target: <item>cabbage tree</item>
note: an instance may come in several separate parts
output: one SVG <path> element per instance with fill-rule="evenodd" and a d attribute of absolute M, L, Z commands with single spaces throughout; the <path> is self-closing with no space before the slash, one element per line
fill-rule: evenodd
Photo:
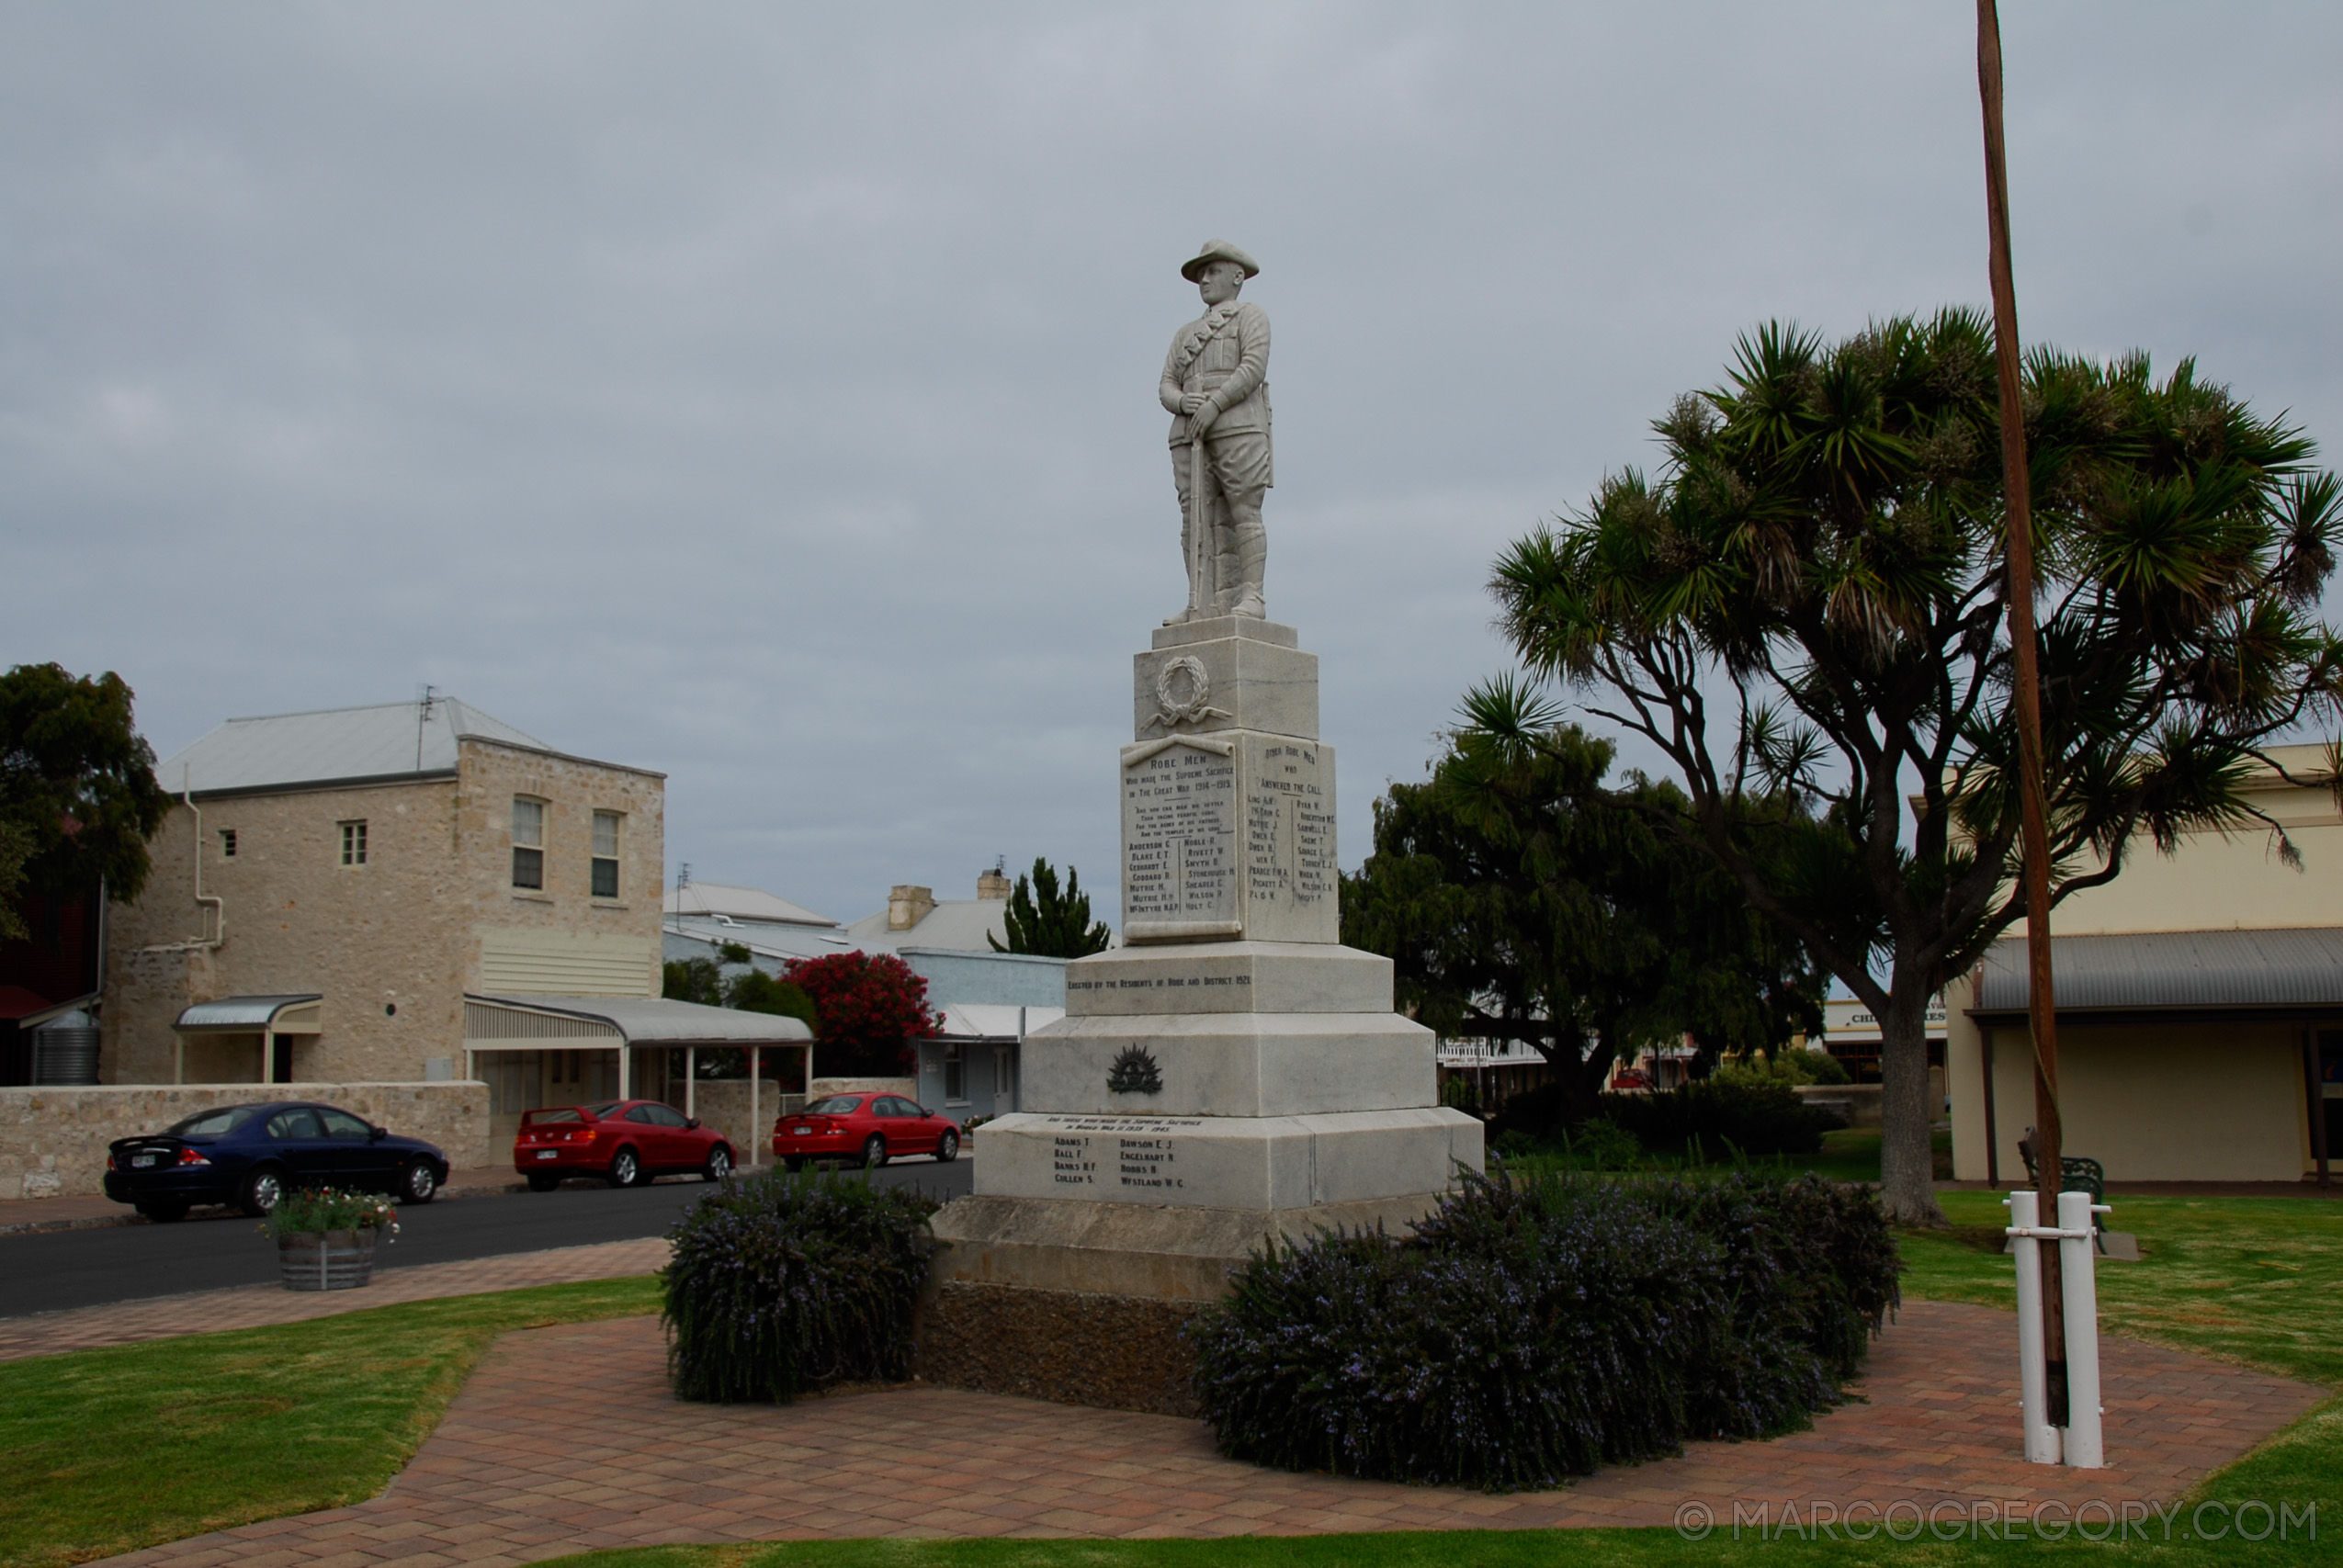
<path fill-rule="evenodd" d="M 1775 322 L 1741 340 L 1723 386 L 1681 396 L 1656 424 L 1665 456 L 1657 474 L 1625 470 L 1605 480 L 1583 510 L 1536 530 L 1503 553 L 1492 576 L 1504 629 L 1524 664 L 1662 754 L 1691 801 L 1682 820 L 1760 911 L 1778 921 L 1883 1021 L 1883 1196 L 1892 1216 L 1911 1224 L 1941 1220 L 1931 1192 L 1924 1018 L 1928 1001 L 2026 913 L 2019 880 L 1998 405 L 1991 328 L 1978 312 L 1948 309 L 1929 319 L 1896 318 L 1837 343 Z M 2239 787 L 2271 745 L 2337 716 L 2343 649 L 2316 605 L 2334 564 L 2339 491 L 2300 430 L 2256 412 L 2187 361 L 2159 380 L 2144 355 L 2103 363 L 2039 348 L 2027 357 L 2024 397 L 2041 631 L 2041 695 L 2054 870 L 2052 904 L 2117 877 L 2142 837 L 2167 853 L 2191 829 L 2267 830 L 2290 864 L 2300 857 Z M 1554 715 L 1485 705 L 1492 725 L 1525 738 Z"/>

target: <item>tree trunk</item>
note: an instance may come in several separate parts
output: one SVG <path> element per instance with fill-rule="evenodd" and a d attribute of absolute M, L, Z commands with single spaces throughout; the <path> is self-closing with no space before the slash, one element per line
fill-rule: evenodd
<path fill-rule="evenodd" d="M 1905 1225 L 1943 1226 L 1947 1222 L 1933 1196 L 1931 1130 L 1937 1110 L 1930 1095 L 1925 1013 L 1931 996 L 1921 976 L 1903 975 L 1901 967 L 1891 982 L 1888 1010 L 1883 1018 L 1882 1068 L 1883 1078 L 1881 1201 L 1889 1221 Z"/>

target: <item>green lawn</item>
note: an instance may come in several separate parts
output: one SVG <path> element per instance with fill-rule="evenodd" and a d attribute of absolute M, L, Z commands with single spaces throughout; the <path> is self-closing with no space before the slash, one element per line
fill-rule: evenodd
<path fill-rule="evenodd" d="M 221 1528 L 351 1503 L 378 1494 L 426 1437 L 485 1347 L 508 1329 L 658 1312 L 657 1281 L 646 1277 L 389 1306 L 290 1325 L 203 1335 L 0 1363 L 0 1563 L 31 1566 L 79 1562 Z"/>
<path fill-rule="evenodd" d="M 78 1562 L 238 1523 L 340 1505 L 376 1494 L 422 1441 L 486 1344 L 509 1328 L 657 1311 L 656 1282 L 640 1279 L 386 1307 L 298 1325 L 220 1334 L 0 1364 L 0 1563 L 49 1565 Z M 1315 1568 L 1320 1565 L 1604 1564 L 1963 1562 L 2108 1552 L 2082 1542 L 1730 1541 L 1726 1532 L 1694 1544 L 1666 1530 L 1476 1532 L 1202 1541 L 866 1541 L 605 1553 L 562 1561 L 606 1568 Z M 2113 1224 L 2140 1235 L 2145 1259 L 2098 1270 L 2107 1329 L 2330 1384 L 2343 1382 L 2343 1205 L 2305 1201 L 2118 1198 Z M 2318 1500 L 2326 1542 L 2343 1537 L 2343 1403 L 2333 1403 L 2200 1489 L 2205 1499 Z M 1946 1194 L 1955 1232 L 1904 1236 L 1907 1295 L 2009 1306 L 2009 1264 L 1993 1249 L 2003 1213 L 1989 1193 Z M 2123 1562 L 2294 1562 L 2321 1560 L 2296 1541 L 2131 1544 Z"/>

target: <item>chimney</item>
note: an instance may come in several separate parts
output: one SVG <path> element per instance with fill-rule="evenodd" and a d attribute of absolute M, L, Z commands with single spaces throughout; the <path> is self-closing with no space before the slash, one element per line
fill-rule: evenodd
<path fill-rule="evenodd" d="M 979 900 L 1006 900 L 1012 896 L 1013 885 L 1000 865 L 979 873 L 977 896 Z"/>
<path fill-rule="evenodd" d="M 932 889 L 926 886 L 911 885 L 898 885 L 891 888 L 889 902 L 889 931 L 908 931 L 919 924 L 936 907 Z"/>

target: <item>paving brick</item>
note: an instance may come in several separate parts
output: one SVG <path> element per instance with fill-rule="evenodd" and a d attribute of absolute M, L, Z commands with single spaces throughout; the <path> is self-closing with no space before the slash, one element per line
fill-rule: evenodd
<path fill-rule="evenodd" d="M 634 1319 L 515 1332 L 492 1348 L 419 1455 L 383 1496 L 353 1507 L 201 1538 L 115 1561 L 187 1568 L 226 1562 L 316 1568 L 395 1563 L 493 1567 L 617 1544 L 946 1534 L 1156 1538 L 1435 1529 L 1667 1525 L 1685 1501 L 1705 1501 L 1723 1520 L 1743 1506 L 1828 1503 L 1992 1503 L 2171 1498 L 2308 1410 L 2324 1392 L 2224 1364 L 2122 1340 L 2103 1342 L 2109 1469 L 2089 1473 L 2024 1465 L 2017 1450 L 2014 1319 L 1986 1308 L 1929 1303 L 1911 1304 L 1876 1345 L 1857 1400 L 1821 1416 L 1812 1429 L 1767 1443 L 1694 1443 L 1683 1456 L 1606 1472 L 1552 1492 L 1500 1495 L 1263 1470 L 1219 1456 L 1200 1422 L 1067 1406 L 919 1385 L 719 1411 L 670 1398 L 657 1321 Z M 583 1444 L 581 1431 L 624 1433 L 623 1444 Z"/>

